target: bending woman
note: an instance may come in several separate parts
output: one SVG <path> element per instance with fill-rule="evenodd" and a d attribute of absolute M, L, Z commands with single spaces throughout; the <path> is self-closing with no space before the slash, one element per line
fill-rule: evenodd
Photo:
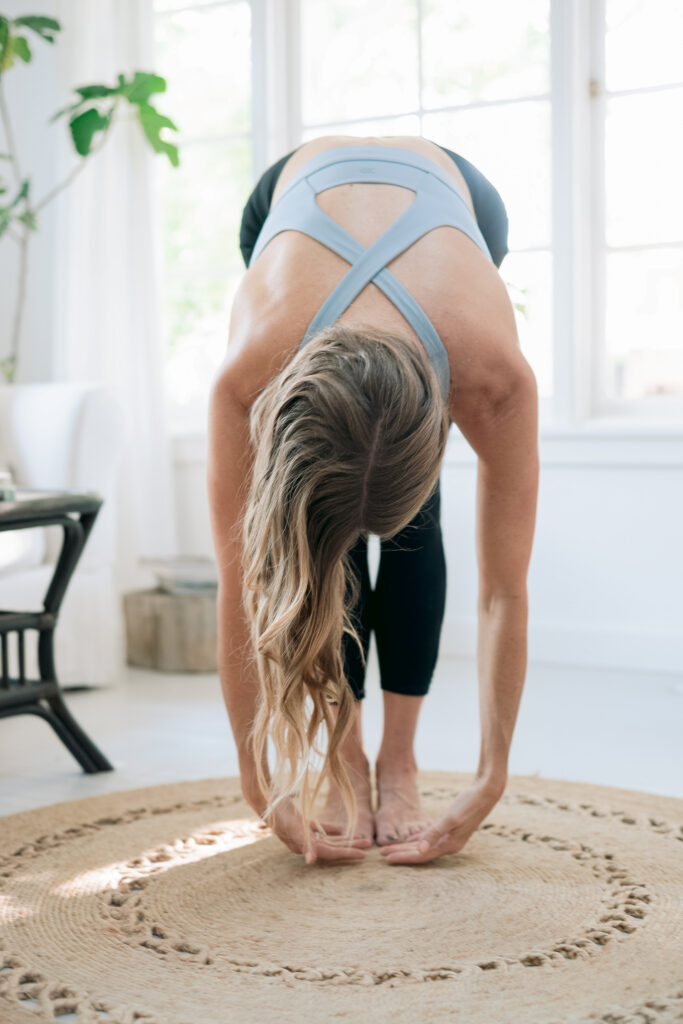
<path fill-rule="evenodd" d="M 238 753 L 244 797 L 287 846 L 308 859 L 360 859 L 375 838 L 388 863 L 415 863 L 460 850 L 505 791 L 509 751 L 526 673 L 527 587 L 538 491 L 537 392 L 535 377 L 519 346 L 512 306 L 497 269 L 507 250 L 507 218 L 497 190 L 465 159 L 421 137 L 363 138 L 330 135 L 305 143 L 263 174 L 244 209 L 240 239 L 247 270 L 234 299 L 227 352 L 211 388 L 207 487 L 219 578 L 218 607 L 219 673 Z M 437 823 L 428 821 L 420 806 L 413 744 L 418 718 L 436 663 L 445 603 L 446 571 L 440 523 L 440 475 L 450 423 L 455 423 L 477 455 L 478 658 L 481 744 L 477 771 Z M 360 724 L 370 631 L 375 631 L 384 703 L 384 732 L 376 763 L 377 809 Z M 369 586 L 367 535 L 379 535 L 382 550 L 375 588 Z M 323 808 L 315 802 L 325 779 L 329 783 Z M 275 751 L 272 773 L 267 757 L 268 737 Z"/>

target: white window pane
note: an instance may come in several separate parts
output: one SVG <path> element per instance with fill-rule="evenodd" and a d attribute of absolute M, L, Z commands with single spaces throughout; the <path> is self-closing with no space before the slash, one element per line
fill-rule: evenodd
<path fill-rule="evenodd" d="M 678 0 L 606 0 L 606 85 L 609 90 L 620 90 L 683 81 L 683 4 Z"/>
<path fill-rule="evenodd" d="M 418 109 L 417 0 L 329 0 L 301 0 L 302 49 L 301 74 L 303 123 L 308 126 L 384 115 L 399 114 Z"/>
<path fill-rule="evenodd" d="M 683 173 L 683 88 L 655 94 L 632 95 L 609 99 L 607 103 L 606 146 L 606 237 L 609 245 L 620 245 L 683 240 L 683 202 L 680 197 Z"/>
<path fill-rule="evenodd" d="M 550 53 L 549 0 L 462 0 L 456 3 L 446 3 L 441 0 L 423 0 L 423 104 L 426 109 L 486 100 L 505 99 L 549 93 L 549 57 Z"/>
<path fill-rule="evenodd" d="M 393 136 L 419 136 L 419 115 L 408 115 L 403 117 L 382 119 L 371 121 L 342 123 L 307 129 L 302 132 L 302 141 L 307 142 L 324 135 L 345 135 L 358 137 L 360 142 L 364 138 L 370 137 L 389 138 Z"/>
<path fill-rule="evenodd" d="M 242 212 L 252 187 L 252 163 L 250 142 L 238 140 L 233 142 L 213 142 L 189 144 L 181 148 L 181 163 L 179 168 L 163 167 L 159 169 L 159 185 L 162 198 L 163 250 L 165 273 L 170 275 L 207 270 L 217 271 L 243 267 L 239 246 L 239 226 Z"/>
<path fill-rule="evenodd" d="M 222 135 L 249 131 L 251 120 L 251 9 L 248 1 L 159 15 L 156 20 L 155 43 L 155 68 L 168 80 L 164 107 L 177 125 L 182 137 L 195 137 L 209 134 Z"/>
<path fill-rule="evenodd" d="M 230 310 L 242 273 L 234 273 L 225 277 L 205 278 L 200 277 L 172 278 L 167 280 L 165 292 L 165 326 L 168 342 L 165 376 L 165 394 L 174 413 L 205 400 L 208 394 L 209 384 L 226 352 Z"/>
<path fill-rule="evenodd" d="M 501 276 L 507 287 L 510 298 L 514 306 L 521 350 L 531 366 L 537 380 L 539 396 L 553 396 L 552 305 L 552 257 L 549 251 L 529 253 L 509 253 L 504 259 L 500 269 Z"/>
<path fill-rule="evenodd" d="M 499 192 L 507 209 L 509 221 L 509 245 L 511 249 L 550 246 L 550 106 L 548 101 L 532 101 L 438 114 L 426 114 L 423 118 L 423 133 L 427 138 L 454 151 L 474 164 L 491 182 Z"/>
<path fill-rule="evenodd" d="M 659 394 L 683 394 L 683 248 L 618 253 L 607 254 L 607 287 L 606 328 L 607 394 L 614 398 L 636 398 Z"/>
<path fill-rule="evenodd" d="M 153 6 L 155 11 L 160 12 L 189 8 L 194 9 L 214 3 L 216 0 L 153 0 Z M 230 3 L 230 0 L 225 1 Z"/>

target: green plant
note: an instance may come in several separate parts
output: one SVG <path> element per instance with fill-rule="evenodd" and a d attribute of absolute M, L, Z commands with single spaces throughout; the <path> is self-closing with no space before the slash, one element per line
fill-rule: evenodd
<path fill-rule="evenodd" d="M 128 79 L 119 73 L 116 85 L 93 84 L 76 88 L 77 100 L 55 113 L 50 121 L 67 116 L 71 140 L 80 161 L 67 177 L 40 199 L 34 200 L 29 177 L 24 177 L 18 156 L 4 88 L 4 76 L 17 60 L 30 64 L 33 55 L 29 43 L 30 34 L 52 45 L 61 26 L 58 21 L 49 17 L 29 15 L 13 19 L 0 15 L 0 117 L 8 150 L 0 158 L 9 163 L 13 184 L 6 182 L 0 175 L 0 239 L 12 240 L 19 247 L 19 272 L 9 355 L 0 360 L 0 369 L 9 383 L 15 378 L 26 292 L 29 245 L 32 233 L 37 230 L 39 214 L 49 202 L 70 185 L 86 164 L 86 160 L 101 149 L 121 107 L 132 110 L 154 152 L 166 155 L 175 168 L 179 163 L 178 148 L 160 135 L 164 129 L 178 131 L 173 121 L 159 112 L 149 99 L 166 90 L 166 80 L 157 74 L 137 71 Z"/>
<path fill-rule="evenodd" d="M 528 320 L 528 312 L 526 299 L 529 289 L 520 287 L 513 282 L 503 279 L 507 288 L 509 296 L 514 308 Z"/>

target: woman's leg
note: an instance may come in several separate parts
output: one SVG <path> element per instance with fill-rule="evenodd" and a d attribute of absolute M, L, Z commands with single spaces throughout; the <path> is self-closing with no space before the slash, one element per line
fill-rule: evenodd
<path fill-rule="evenodd" d="M 423 828 L 427 820 L 421 809 L 417 789 L 417 764 L 414 752 L 414 741 L 420 709 L 430 685 L 437 659 L 446 598 L 446 566 L 440 522 L 440 487 L 438 483 L 435 491 L 410 524 L 392 538 L 382 542 L 380 563 L 373 603 L 372 623 L 375 629 L 384 702 L 384 730 L 376 765 L 378 808 L 376 819 L 377 842 L 381 845 L 405 838 Z"/>
<path fill-rule="evenodd" d="M 372 623 L 376 636 L 382 689 L 394 693 L 423 697 L 428 691 L 437 659 L 446 598 L 446 565 L 440 521 L 441 493 L 438 483 L 434 492 L 409 524 L 395 536 L 381 543 L 381 555 L 375 591 Z"/>
<path fill-rule="evenodd" d="M 341 749 L 341 755 L 357 800 L 359 817 L 356 834 L 372 838 L 374 833 L 374 820 L 369 762 L 363 746 L 361 712 L 366 672 L 357 643 L 347 634 L 343 635 L 342 650 L 345 674 L 355 699 L 353 725 Z M 367 554 L 367 540 L 360 536 L 349 552 L 351 567 L 359 582 L 359 594 L 352 613 L 353 623 L 361 639 L 365 658 L 367 660 L 370 636 L 370 601 L 371 593 Z M 346 831 L 348 826 L 339 789 L 330 781 L 326 801 L 321 813 L 321 823 Z"/>
<path fill-rule="evenodd" d="M 371 592 L 368 563 L 368 551 L 367 540 L 361 534 L 349 552 L 351 566 L 359 584 L 359 594 L 352 613 L 353 623 L 362 642 L 365 661 L 368 655 L 371 625 L 370 618 Z M 357 644 L 354 639 L 345 633 L 342 646 L 345 673 L 356 699 L 361 701 L 365 695 L 365 683 L 366 669 Z"/>

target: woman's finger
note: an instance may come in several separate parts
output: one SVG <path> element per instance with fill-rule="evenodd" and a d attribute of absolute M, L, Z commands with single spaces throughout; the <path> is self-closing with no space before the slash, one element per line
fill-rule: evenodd
<path fill-rule="evenodd" d="M 339 846 L 324 842 L 319 842 L 315 844 L 314 852 L 317 858 L 326 860 L 341 859 L 363 859 L 365 856 L 364 850 L 355 845 Z"/>
<path fill-rule="evenodd" d="M 310 826 L 314 832 L 319 831 L 324 833 L 329 836 L 342 836 L 349 835 L 338 824 L 315 822 L 311 822 Z M 362 834 L 357 832 L 353 835 L 359 838 Z"/>
<path fill-rule="evenodd" d="M 369 838 L 357 834 L 351 837 L 346 833 L 340 834 L 324 834 L 319 830 L 313 829 L 314 837 L 319 840 L 327 842 L 330 844 L 338 844 L 342 846 L 353 845 L 360 848 L 368 848 L 373 845 L 373 840 Z"/>
<path fill-rule="evenodd" d="M 449 852 L 455 852 L 456 847 L 451 836 L 447 834 L 437 839 L 436 843 L 428 845 L 426 849 L 422 849 L 422 840 L 411 839 L 402 843 L 394 843 L 381 847 L 380 852 L 388 863 L 423 863 Z"/>
<path fill-rule="evenodd" d="M 313 849 L 305 855 L 307 863 L 312 864 L 318 859 L 331 860 L 363 859 L 365 855 L 364 850 L 372 845 L 372 841 L 366 839 L 345 844 L 334 841 L 336 837 L 329 839 L 321 839 L 314 843 Z"/>
<path fill-rule="evenodd" d="M 419 851 L 417 847 L 409 848 L 407 845 L 403 850 L 399 850 L 392 848 L 385 858 L 385 862 L 389 864 L 418 864 L 425 863 L 436 858 L 448 850 L 438 850 L 431 849 L 424 853 Z"/>
<path fill-rule="evenodd" d="M 314 832 L 319 831 L 323 831 L 328 835 L 338 835 L 342 833 L 342 830 L 340 826 L 332 823 L 310 822 L 310 827 Z"/>
<path fill-rule="evenodd" d="M 445 837 L 447 837 L 454 827 L 454 823 L 448 819 L 443 819 L 425 830 L 417 844 L 418 849 L 421 853 L 425 853 L 437 847 Z"/>
<path fill-rule="evenodd" d="M 379 847 L 380 853 L 383 857 L 387 857 L 391 853 L 395 851 L 403 852 L 410 851 L 418 852 L 418 846 L 417 842 L 410 840 L 400 842 L 394 842 Z"/>

